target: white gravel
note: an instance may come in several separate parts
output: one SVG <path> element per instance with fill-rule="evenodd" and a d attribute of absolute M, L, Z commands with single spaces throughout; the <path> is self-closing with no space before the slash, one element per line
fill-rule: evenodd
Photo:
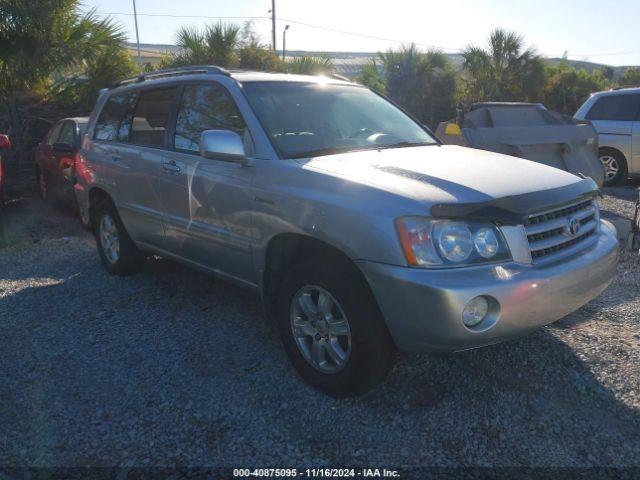
<path fill-rule="evenodd" d="M 385 385 L 362 398 L 338 401 L 321 395 L 300 381 L 287 361 L 274 331 L 264 323 L 259 301 L 247 292 L 163 260 L 149 261 L 142 274 L 126 278 L 111 277 L 101 268 L 91 236 L 82 230 L 71 215 L 31 200 L 8 206 L 10 246 L 0 252 L 0 466 L 58 466 L 173 465 L 198 466 L 405 465 L 454 466 L 640 466 L 640 261 L 637 256 L 623 255 L 617 280 L 601 297 L 557 323 L 521 340 L 451 356 L 401 357 Z M 610 190 L 601 203 L 607 215 L 631 216 L 631 188 Z"/>

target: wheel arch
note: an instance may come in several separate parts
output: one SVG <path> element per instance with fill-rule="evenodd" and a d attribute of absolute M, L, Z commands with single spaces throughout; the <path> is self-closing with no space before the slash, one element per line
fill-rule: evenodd
<path fill-rule="evenodd" d="M 261 291 L 265 312 L 268 319 L 272 319 L 275 308 L 275 298 L 280 284 L 289 266 L 306 258 L 310 258 L 312 254 L 317 255 L 324 262 L 335 262 L 350 268 L 364 283 L 375 301 L 368 282 L 362 272 L 351 258 L 342 250 L 328 242 L 306 235 L 298 233 L 281 233 L 270 239 L 265 250 L 262 274 L 260 279 L 261 283 Z"/>
<path fill-rule="evenodd" d="M 107 191 L 99 187 L 93 187 L 89 192 L 88 196 L 89 206 L 89 219 L 92 230 L 94 229 L 94 218 L 95 206 L 103 201 L 107 201 L 114 204 L 113 200 Z"/>
<path fill-rule="evenodd" d="M 628 165 L 628 159 L 627 159 L 625 154 L 618 148 L 613 146 L 605 145 L 603 146 L 599 146 L 598 151 L 599 156 L 602 152 L 609 152 L 620 155 L 625 161 Z"/>

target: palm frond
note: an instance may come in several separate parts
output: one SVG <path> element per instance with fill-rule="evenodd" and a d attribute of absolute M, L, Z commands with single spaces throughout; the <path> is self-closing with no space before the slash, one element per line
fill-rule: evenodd
<path fill-rule="evenodd" d="M 287 63 L 287 71 L 291 73 L 300 74 L 308 74 L 315 75 L 326 74 L 332 72 L 334 67 L 331 58 L 326 55 L 318 55 L 316 56 L 306 55 L 295 57 L 288 62 Z"/>

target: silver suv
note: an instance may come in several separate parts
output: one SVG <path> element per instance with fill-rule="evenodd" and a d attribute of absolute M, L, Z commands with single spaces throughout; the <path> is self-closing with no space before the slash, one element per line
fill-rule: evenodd
<path fill-rule="evenodd" d="M 77 165 L 76 191 L 83 216 L 91 221 L 102 263 L 111 274 L 126 275 L 138 270 L 146 254 L 161 255 L 239 284 L 261 295 L 267 317 L 276 321 L 286 351 L 301 377 L 330 396 L 358 395 L 382 381 L 389 370 L 396 348 L 408 352 L 453 352 L 491 344 L 516 337 L 565 316 L 601 293 L 614 277 L 619 248 L 613 227 L 600 219 L 594 182 L 541 164 L 488 152 L 442 144 L 424 127 L 386 99 L 364 87 L 334 78 L 226 71 L 215 67 L 193 67 L 185 70 L 149 73 L 102 93 L 91 118 Z"/>
<path fill-rule="evenodd" d="M 640 175 L 640 88 L 632 88 L 624 87 L 617 89 L 595 93 L 584 103 L 574 116 L 577 119 L 586 119 L 591 121 L 599 134 L 599 156 L 605 170 L 605 185 L 615 185 L 626 181 L 628 177 Z"/>

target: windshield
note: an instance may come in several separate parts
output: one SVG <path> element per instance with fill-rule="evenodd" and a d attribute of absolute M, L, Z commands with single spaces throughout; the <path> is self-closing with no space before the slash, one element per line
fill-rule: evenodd
<path fill-rule="evenodd" d="M 419 125 L 395 106 L 378 95 L 365 88 L 347 85 L 285 82 L 248 82 L 243 85 L 249 102 L 273 143 L 283 158 L 303 158 L 359 150 L 435 144 L 436 140 Z"/>

